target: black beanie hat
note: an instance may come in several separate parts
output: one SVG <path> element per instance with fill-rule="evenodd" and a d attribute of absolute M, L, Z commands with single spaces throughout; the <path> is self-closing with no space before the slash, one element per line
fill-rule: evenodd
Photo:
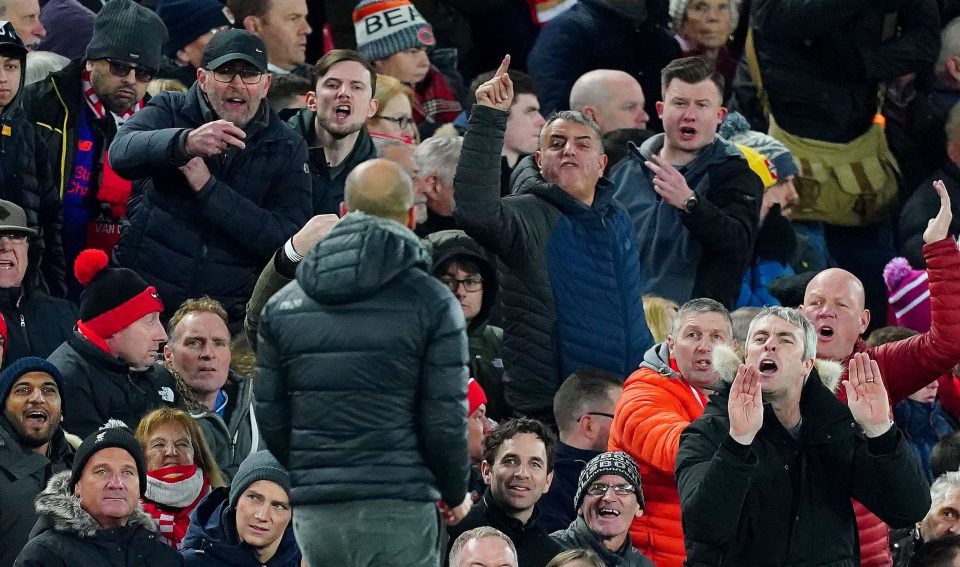
<path fill-rule="evenodd" d="M 64 402 L 63 395 L 63 378 L 57 367 L 45 359 L 36 357 L 26 357 L 18 359 L 0 373 L 0 405 L 4 405 L 14 383 L 23 375 L 32 372 L 40 372 L 45 373 L 51 376 L 57 385 L 59 393 L 61 397 L 61 413 L 63 413 Z"/>
<path fill-rule="evenodd" d="M 163 311 L 163 305 L 154 287 L 149 285 L 140 275 L 129 269 L 108 267 L 109 260 L 104 252 L 98 249 L 88 249 L 81 252 L 76 259 L 74 270 L 77 280 L 86 287 L 81 295 L 79 312 L 81 325 L 101 339 L 106 339 L 148 314 Z"/>
<path fill-rule="evenodd" d="M 22 61 L 26 60 L 27 49 L 11 23 L 7 21 L 0 20 L 0 48 L 0 53 L 12 54 Z"/>
<path fill-rule="evenodd" d="M 159 70 L 162 62 L 162 48 L 168 37 L 166 28 L 159 16 L 149 9 L 129 0 L 109 0 L 98 13 L 94 21 L 93 34 L 86 51 L 86 59 L 93 60 L 110 58 L 143 66 L 155 72 Z"/>
<path fill-rule="evenodd" d="M 579 510 L 590 484 L 598 477 L 609 474 L 621 476 L 628 483 L 634 487 L 636 496 L 641 510 L 644 509 L 644 501 L 639 470 L 633 458 L 625 452 L 620 451 L 616 452 L 605 452 L 596 456 L 586 464 L 579 477 L 578 485 L 575 497 L 575 510 Z"/>
<path fill-rule="evenodd" d="M 158 0 L 156 7 L 156 11 L 167 27 L 169 38 L 164 47 L 165 55 L 175 59 L 177 52 L 212 30 L 222 26 L 229 26 L 232 22 L 228 19 L 225 6 L 217 0 Z"/>
<path fill-rule="evenodd" d="M 290 491 L 290 482 L 289 473 L 269 451 L 263 450 L 249 454 L 240 465 L 230 487 L 229 498 L 230 508 L 235 510 L 239 498 L 250 485 L 261 480 L 271 481 L 277 484 L 289 495 Z"/>
<path fill-rule="evenodd" d="M 111 419 L 98 430 L 86 437 L 75 453 L 69 487 L 72 492 L 81 477 L 87 461 L 96 453 L 107 448 L 119 448 L 128 452 L 133 458 L 136 464 L 139 480 L 139 492 L 141 499 L 144 496 L 147 484 L 146 475 L 146 462 L 142 448 L 131 430 L 121 420 Z"/>

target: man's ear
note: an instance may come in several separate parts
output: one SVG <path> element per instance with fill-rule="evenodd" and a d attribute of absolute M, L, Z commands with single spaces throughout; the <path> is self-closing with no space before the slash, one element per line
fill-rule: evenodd
<path fill-rule="evenodd" d="M 484 459 L 480 463 L 480 469 L 481 475 L 485 484 L 489 486 L 492 482 L 492 471 L 490 466 Z"/>
<path fill-rule="evenodd" d="M 674 346 L 675 342 L 671 334 L 666 337 L 666 341 L 668 349 L 671 353 L 674 350 Z"/>
<path fill-rule="evenodd" d="M 371 118 L 375 115 L 379 108 L 379 101 L 375 98 L 371 98 L 371 99 L 366 118 Z"/>
<path fill-rule="evenodd" d="M 317 97 L 315 91 L 308 91 L 305 96 L 305 103 L 307 108 L 311 111 L 316 112 L 317 110 Z"/>
<path fill-rule="evenodd" d="M 539 170 L 542 166 L 541 165 L 542 154 L 540 150 L 536 150 L 534 154 L 535 161 L 538 168 Z"/>
<path fill-rule="evenodd" d="M 945 60 L 945 71 L 950 78 L 956 83 L 960 84 L 960 56 L 954 55 Z"/>
<path fill-rule="evenodd" d="M 341 201 L 339 208 L 340 216 L 341 218 L 347 215 L 347 210 L 346 205 L 344 201 Z"/>
<path fill-rule="evenodd" d="M 655 106 L 658 117 L 662 119 L 664 110 L 664 103 L 661 101 L 656 101 Z"/>
<path fill-rule="evenodd" d="M 864 308 L 860 318 L 860 323 L 859 334 L 863 334 L 869 325 L 871 318 L 871 314 L 869 309 Z"/>
<path fill-rule="evenodd" d="M 416 216 L 416 208 L 415 206 L 408 209 L 408 216 L 406 225 L 409 229 L 413 230 L 417 227 Z"/>
<path fill-rule="evenodd" d="M 172 364 L 173 359 L 173 355 L 172 350 L 169 345 L 169 343 L 164 345 L 163 354 L 164 361 L 168 364 Z"/>
<path fill-rule="evenodd" d="M 545 485 L 543 492 L 544 493 L 548 493 L 554 476 L 554 471 L 551 471 L 547 476 L 546 478 Z"/>
<path fill-rule="evenodd" d="M 596 123 L 596 113 L 595 109 L 591 106 L 587 105 L 582 108 L 581 113 L 585 116 L 589 118 Z"/>
<path fill-rule="evenodd" d="M 242 23 L 243 29 L 252 33 L 257 33 L 260 29 L 260 22 L 258 17 L 250 15 L 244 18 Z"/>

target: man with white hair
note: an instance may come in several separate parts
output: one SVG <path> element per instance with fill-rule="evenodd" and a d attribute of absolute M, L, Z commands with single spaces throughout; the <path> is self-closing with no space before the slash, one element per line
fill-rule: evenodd
<path fill-rule="evenodd" d="M 516 549 L 510 538 L 501 531 L 489 526 L 482 526 L 462 533 L 452 544 L 449 556 L 449 566 L 454 567 L 518 567 L 518 562 Z"/>
<path fill-rule="evenodd" d="M 441 230 L 456 229 L 456 223 L 453 218 L 454 202 L 454 177 L 462 146 L 462 138 L 458 136 L 435 136 L 426 140 L 415 149 L 413 155 L 418 167 L 418 175 L 415 179 L 416 192 L 425 196 L 427 207 L 427 220 L 418 227 L 417 233 L 422 237 Z"/>
<path fill-rule="evenodd" d="M 570 109 L 579 111 L 596 122 L 604 135 L 614 130 L 628 128 L 645 129 L 650 117 L 644 109 L 645 99 L 642 87 L 634 77 L 624 71 L 607 69 L 596 69 L 581 75 L 574 84 L 571 90 L 569 103 Z"/>
<path fill-rule="evenodd" d="M 953 471 L 945 473 L 936 479 L 930 488 L 931 506 L 924 518 L 910 529 L 891 533 L 892 549 L 894 557 L 894 565 L 897 567 L 909 565 L 911 556 L 927 543 L 941 539 L 947 536 L 960 534 L 960 472 Z"/>
<path fill-rule="evenodd" d="M 770 306 L 757 313 L 748 332 L 745 364 L 739 364 L 731 384 L 712 397 L 701 418 L 692 423 L 682 434 L 676 469 L 689 565 L 858 565 L 859 561 L 854 510 L 850 498 L 856 498 L 892 527 L 906 527 L 923 518 L 930 501 L 926 482 L 903 437 L 889 419 L 889 402 L 878 365 L 862 352 L 854 356 L 843 384 L 848 404 L 839 401 L 833 393 L 839 366 L 816 362 L 817 336 L 812 324 L 798 310 Z M 729 383 L 736 357 L 722 374 Z"/>

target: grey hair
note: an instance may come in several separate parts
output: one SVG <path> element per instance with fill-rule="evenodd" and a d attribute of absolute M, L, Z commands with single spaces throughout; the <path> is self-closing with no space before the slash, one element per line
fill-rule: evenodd
<path fill-rule="evenodd" d="M 483 526 L 466 531 L 455 540 L 451 546 L 449 557 L 449 563 L 450 567 L 459 567 L 460 557 L 464 547 L 472 540 L 477 540 L 489 537 L 496 537 L 501 539 L 507 544 L 514 556 L 514 561 L 513 565 L 517 566 L 517 551 L 515 546 L 511 539 L 505 534 L 496 528 L 489 526 Z"/>
<path fill-rule="evenodd" d="M 733 338 L 733 322 L 729 311 L 720 303 L 712 299 L 706 298 L 696 298 L 688 301 L 680 307 L 674 319 L 673 327 L 670 334 L 674 336 L 678 334 L 684 318 L 689 315 L 694 314 L 716 313 L 722 315 L 728 323 L 730 329 L 731 339 Z"/>
<path fill-rule="evenodd" d="M 434 136 L 419 144 L 414 151 L 414 159 L 419 167 L 421 178 L 434 174 L 440 179 L 441 184 L 448 186 L 452 185 L 462 146 L 462 136 Z"/>
<path fill-rule="evenodd" d="M 938 477 L 931 486 L 930 491 L 930 495 L 932 504 L 931 507 L 938 502 L 944 499 L 950 490 L 956 490 L 960 491 L 960 471 L 949 471 Z"/>
<path fill-rule="evenodd" d="M 378 138 L 373 138 L 373 143 L 377 153 L 377 157 L 384 157 L 387 148 L 394 146 L 404 147 L 409 145 L 402 141 L 393 139 L 376 137 Z"/>
<path fill-rule="evenodd" d="M 749 327 L 747 337 L 748 343 L 752 337 L 754 328 L 761 319 L 768 317 L 777 317 L 796 327 L 800 327 L 804 334 L 803 343 L 804 348 L 802 356 L 802 360 L 807 360 L 811 358 L 816 358 L 817 348 L 817 334 L 812 324 L 802 312 L 797 309 L 779 306 L 769 306 L 761 309 L 754 318 Z"/>
<path fill-rule="evenodd" d="M 597 123 L 579 111 L 573 110 L 564 110 L 553 113 L 549 116 L 541 130 L 539 138 L 539 150 L 543 148 L 547 131 L 554 122 L 561 120 L 581 124 L 589 127 L 593 132 L 597 141 L 600 145 L 600 152 L 603 153 L 603 147 L 602 143 L 603 137 L 600 128 Z"/>
<path fill-rule="evenodd" d="M 33 84 L 42 80 L 46 79 L 48 75 L 65 67 L 71 61 L 67 58 L 54 52 L 46 51 L 34 51 L 27 53 L 24 74 L 24 81 L 25 85 Z M 4 1 L 0 0 L 0 4 Z"/>
<path fill-rule="evenodd" d="M 936 76 L 940 81 L 946 79 L 946 62 L 951 57 L 960 55 L 960 17 L 956 17 L 944 26 L 941 33 L 941 48 L 934 68 Z"/>
<path fill-rule="evenodd" d="M 960 134 L 960 105 L 954 105 L 948 114 L 948 116 L 944 126 L 945 137 L 948 144 L 954 142 Z"/>

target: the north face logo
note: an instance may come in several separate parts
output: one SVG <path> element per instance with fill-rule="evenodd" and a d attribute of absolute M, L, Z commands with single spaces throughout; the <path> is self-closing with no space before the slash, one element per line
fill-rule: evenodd
<path fill-rule="evenodd" d="M 106 434 L 106 430 L 97 435 L 96 440 L 95 438 L 95 443 L 98 443 L 103 442 L 104 439 Z"/>

